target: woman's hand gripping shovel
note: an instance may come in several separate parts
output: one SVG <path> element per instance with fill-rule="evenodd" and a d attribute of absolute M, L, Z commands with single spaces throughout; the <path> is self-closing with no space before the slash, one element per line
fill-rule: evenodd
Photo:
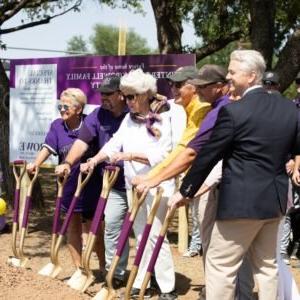
<path fill-rule="evenodd" d="M 92 221 L 89 233 L 85 250 L 82 255 L 82 266 L 80 269 L 80 276 L 75 272 L 68 282 L 68 285 L 74 289 L 79 290 L 83 292 L 91 285 L 95 278 L 90 268 L 90 260 L 92 252 L 94 248 L 99 228 L 102 221 L 108 197 L 111 190 L 117 178 L 120 168 L 116 166 L 106 166 L 103 176 L 103 182 L 101 194 L 98 202 L 95 214 Z"/>
<path fill-rule="evenodd" d="M 96 300 L 112 300 L 116 296 L 116 292 L 113 286 L 113 277 L 116 269 L 125 247 L 127 239 L 128 239 L 134 222 L 136 216 L 140 207 L 144 201 L 147 195 L 148 191 L 146 190 L 139 196 L 136 190 L 134 188 L 133 190 L 132 205 L 129 212 L 127 214 L 124 221 L 116 249 L 116 251 L 111 264 L 110 268 L 106 277 L 106 283 L 93 299 Z"/>
<path fill-rule="evenodd" d="M 168 210 L 157 240 L 154 249 L 149 263 L 147 268 L 147 272 L 145 276 L 140 290 L 139 297 L 140 300 L 144 299 L 144 295 L 147 288 L 149 282 L 153 273 L 156 262 L 163 242 L 169 225 L 175 213 L 177 207 L 175 205 L 173 208 L 169 208 Z"/>
<path fill-rule="evenodd" d="M 163 188 L 158 186 L 155 197 L 153 201 L 150 213 L 147 219 L 147 222 L 145 226 L 139 246 L 136 255 L 133 265 L 131 269 L 130 275 L 127 282 L 125 293 L 125 300 L 130 300 L 130 295 L 133 284 L 138 272 L 138 269 L 144 252 L 147 242 L 152 226 L 155 216 L 161 200 L 163 192 Z"/>
<path fill-rule="evenodd" d="M 51 259 L 54 266 L 51 270 L 51 273 L 47 274 L 52 278 L 56 278 L 60 272 L 61 272 L 62 268 L 60 265 L 58 257 L 59 256 L 59 252 L 63 239 L 68 227 L 75 207 L 82 191 L 91 176 L 93 171 L 91 170 L 86 176 L 83 180 L 83 176 L 84 174 L 80 172 L 78 178 L 77 187 L 73 198 L 69 207 L 61 228 L 58 235 L 54 248 L 53 255 Z"/>
<path fill-rule="evenodd" d="M 31 204 L 32 197 L 31 197 L 34 184 L 37 178 L 39 169 L 37 168 L 35 173 L 32 177 L 29 173 L 29 185 L 27 189 L 24 211 L 22 217 L 22 224 L 20 230 L 20 237 L 19 246 L 17 249 L 17 234 L 19 222 L 20 195 L 21 182 L 26 170 L 26 161 L 15 161 L 13 164 L 13 172 L 15 177 L 16 183 L 15 195 L 14 204 L 13 227 L 12 232 L 12 246 L 13 256 L 9 256 L 7 263 L 10 265 L 17 267 L 24 267 L 28 261 L 28 257 L 25 256 L 23 251 L 26 233 L 28 222 L 29 213 Z M 20 168 L 19 173 L 17 168 Z"/>
<path fill-rule="evenodd" d="M 55 263 L 55 247 L 57 239 L 59 229 L 60 225 L 59 226 L 60 220 L 60 212 L 62 200 L 63 190 L 68 177 L 68 174 L 65 173 L 63 177 L 58 176 L 57 179 L 57 185 L 58 187 L 57 196 L 54 215 L 52 229 L 51 249 L 50 250 L 50 263 L 49 263 L 42 268 L 38 273 L 39 274 L 45 276 L 51 276 L 53 273 L 56 267 L 57 267 Z"/>

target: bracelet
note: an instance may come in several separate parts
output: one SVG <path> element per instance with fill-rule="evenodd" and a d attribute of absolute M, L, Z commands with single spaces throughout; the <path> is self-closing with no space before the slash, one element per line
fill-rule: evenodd
<path fill-rule="evenodd" d="M 65 160 L 60 164 L 65 164 L 69 165 L 70 169 L 72 166 L 72 164 L 66 160 Z"/>

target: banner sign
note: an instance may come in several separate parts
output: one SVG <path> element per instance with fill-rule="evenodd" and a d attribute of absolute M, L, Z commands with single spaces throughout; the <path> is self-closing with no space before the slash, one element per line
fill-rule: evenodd
<path fill-rule="evenodd" d="M 171 98 L 170 88 L 167 82 L 166 77 L 171 74 L 179 67 L 189 65 L 195 65 L 195 55 L 191 54 L 170 54 L 166 55 L 117 56 L 97 56 L 50 58 L 34 59 L 21 59 L 11 60 L 10 65 L 10 162 L 17 160 L 22 159 L 32 162 L 41 148 L 45 137 L 49 129 L 50 123 L 59 116 L 56 106 L 56 102 L 62 91 L 69 87 L 81 88 L 86 93 L 88 100 L 88 104 L 85 109 L 85 113 L 89 113 L 102 102 L 100 94 L 97 90 L 100 86 L 103 80 L 108 76 L 114 75 L 121 76 L 133 69 L 141 68 L 146 72 L 148 72 L 157 78 L 158 92 Z M 56 164 L 56 159 L 52 156 L 46 163 L 52 165 Z"/>

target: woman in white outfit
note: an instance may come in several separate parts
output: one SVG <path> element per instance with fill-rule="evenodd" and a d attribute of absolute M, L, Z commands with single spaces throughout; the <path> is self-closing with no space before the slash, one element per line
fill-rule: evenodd
<path fill-rule="evenodd" d="M 171 125 L 169 116 L 165 113 L 158 114 L 151 112 L 151 103 L 153 96 L 157 90 L 155 78 L 149 74 L 144 73 L 141 69 L 137 69 L 130 72 L 121 78 L 120 87 L 128 106 L 130 112 L 125 117 L 118 130 L 111 139 L 100 151 L 97 155 L 90 159 L 88 163 L 81 165 L 81 169 L 84 171 L 88 168 L 92 168 L 101 162 L 108 159 L 113 162 L 124 161 L 124 169 L 128 201 L 130 205 L 132 195 L 131 194 L 132 187 L 131 180 L 134 176 L 147 173 L 150 169 L 164 159 L 172 147 L 171 134 Z M 164 188 L 164 194 L 152 226 L 150 234 L 133 288 L 131 298 L 137 297 L 142 284 L 151 255 L 167 210 L 167 198 L 173 194 L 175 186 L 174 180 L 169 180 L 160 185 Z M 165 237 L 155 268 L 155 276 L 161 292 L 159 300 L 170 300 L 177 299 L 177 295 L 174 291 L 175 287 L 175 274 L 172 256 L 168 240 Z M 155 194 L 155 190 L 150 190 L 136 217 L 133 227 L 138 247 L 152 203 Z"/>

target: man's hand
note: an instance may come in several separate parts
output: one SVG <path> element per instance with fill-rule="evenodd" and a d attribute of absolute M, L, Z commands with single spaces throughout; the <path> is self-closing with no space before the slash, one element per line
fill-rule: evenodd
<path fill-rule="evenodd" d="M 157 187 L 160 183 L 161 182 L 157 181 L 153 178 L 154 179 L 147 180 L 142 182 L 136 186 L 136 191 L 137 189 L 138 193 L 144 193 L 142 192 L 147 191 L 152 188 Z"/>
<path fill-rule="evenodd" d="M 55 168 L 55 174 L 61 177 L 67 175 L 69 175 L 71 171 L 71 167 L 70 165 L 66 163 L 63 163 L 59 165 Z"/>
<path fill-rule="evenodd" d="M 36 166 L 37 167 L 35 163 L 29 163 L 28 165 L 27 163 L 26 169 L 29 174 L 34 174 L 36 170 Z"/>
<path fill-rule="evenodd" d="M 95 160 L 92 158 L 90 159 L 85 163 L 80 164 L 80 171 L 84 173 L 88 173 L 88 172 L 93 170 L 97 164 Z"/>
<path fill-rule="evenodd" d="M 294 184 L 298 186 L 300 186 L 300 174 L 299 169 L 295 168 L 293 174 L 292 179 Z"/>
<path fill-rule="evenodd" d="M 168 206 L 172 209 L 176 207 L 177 208 L 181 206 L 183 206 L 189 203 L 191 199 L 183 197 L 180 192 L 177 192 L 170 198 L 168 202 Z"/>
<path fill-rule="evenodd" d="M 286 171 L 288 175 L 292 175 L 294 170 L 295 162 L 293 159 L 290 159 L 286 164 Z"/>
<path fill-rule="evenodd" d="M 147 174 L 142 174 L 144 175 L 138 175 L 134 177 L 133 177 L 131 181 L 132 185 L 136 186 L 150 179 L 148 178 Z"/>

